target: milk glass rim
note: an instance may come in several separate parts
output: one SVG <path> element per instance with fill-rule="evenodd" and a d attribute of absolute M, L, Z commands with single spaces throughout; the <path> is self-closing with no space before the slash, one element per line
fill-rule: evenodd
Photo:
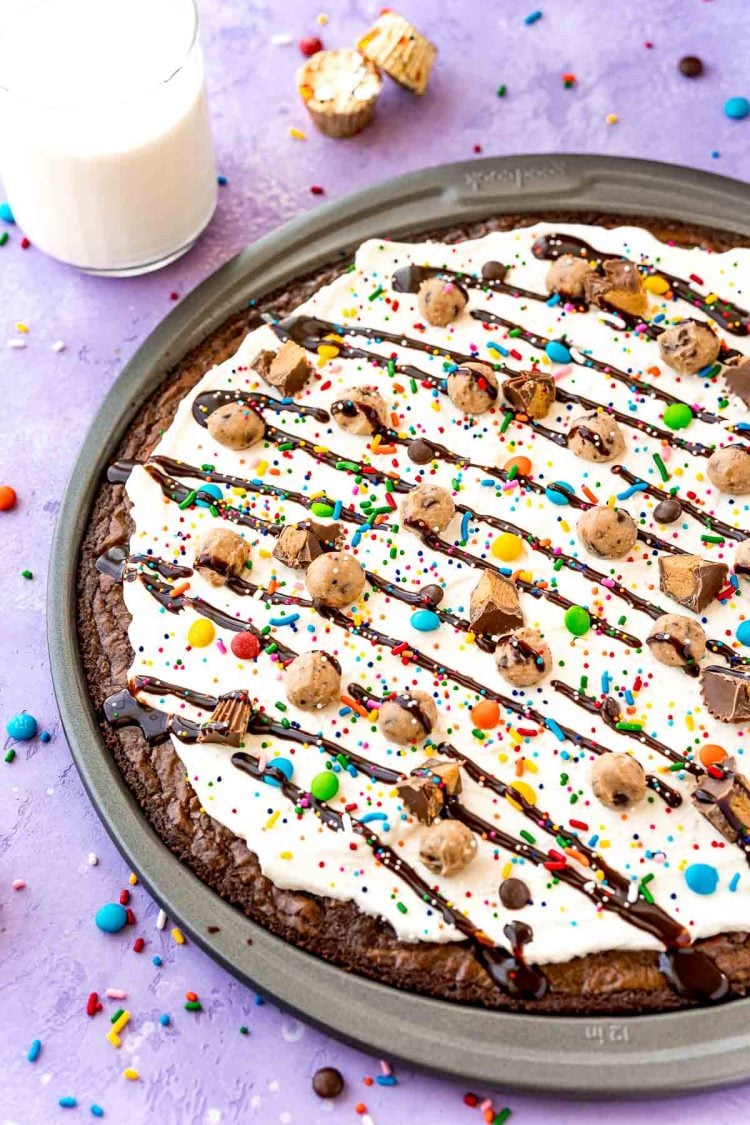
<path fill-rule="evenodd" d="M 175 77 L 183 71 L 198 44 L 200 25 L 200 18 L 197 0 L 174 0 L 175 3 L 183 4 L 191 9 L 193 18 L 189 40 L 180 62 L 168 75 L 155 83 L 131 91 L 120 97 L 112 98 L 112 105 L 126 105 L 157 91 L 169 84 Z M 39 109 L 61 110 L 79 108 L 84 102 L 63 103 L 39 99 L 22 94 L 5 84 L 0 73 L 0 96 L 7 95 L 24 104 Z M 33 8 L 40 8 L 51 5 L 56 0 L 37 0 Z M 12 26 L 13 16 L 6 22 L 0 23 L 0 35 L 5 27 Z"/>

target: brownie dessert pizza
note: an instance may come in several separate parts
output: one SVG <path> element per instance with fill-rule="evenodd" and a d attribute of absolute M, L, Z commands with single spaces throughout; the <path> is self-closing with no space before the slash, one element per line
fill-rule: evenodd
<path fill-rule="evenodd" d="M 361 245 L 352 262 L 301 280 L 232 319 L 175 370 L 137 414 L 96 500 L 79 567 L 80 647 L 105 741 L 157 833 L 214 889 L 272 932 L 342 966 L 401 988 L 490 1007 L 539 1012 L 644 1012 L 717 1002 L 744 995 L 750 978 L 750 786 L 742 767 L 750 723 L 750 620 L 744 612 L 750 563 L 750 446 L 744 445 L 750 389 L 750 253 L 734 236 L 648 221 L 552 215 L 541 222 L 516 215 L 405 243 L 376 238 Z"/>

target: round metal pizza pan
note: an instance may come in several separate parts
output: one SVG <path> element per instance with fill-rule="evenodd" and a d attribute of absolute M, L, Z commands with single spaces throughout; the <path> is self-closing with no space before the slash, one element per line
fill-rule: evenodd
<path fill-rule="evenodd" d="M 379 235 L 399 236 L 503 213 L 595 210 L 667 217 L 750 235 L 750 185 L 668 164 L 604 157 L 556 155 L 495 158 L 443 166 L 393 179 L 296 219 L 247 248 L 208 279 L 166 317 L 127 364 L 93 422 L 74 469 L 58 517 L 49 590 L 49 644 L 56 697 L 76 766 L 109 834 L 146 886 L 185 931 L 232 974 L 301 1016 L 357 1046 L 474 1084 L 592 1097 L 639 1096 L 706 1090 L 750 1078 L 750 998 L 722 1006 L 662 1015 L 578 1018 L 508 1014 L 418 996 L 345 972 L 272 936 L 224 901 L 176 859 L 151 829 L 102 741 L 78 653 L 75 602 L 78 553 L 101 476 L 137 408 L 176 362 L 246 302 L 351 251 L 364 238 Z"/>

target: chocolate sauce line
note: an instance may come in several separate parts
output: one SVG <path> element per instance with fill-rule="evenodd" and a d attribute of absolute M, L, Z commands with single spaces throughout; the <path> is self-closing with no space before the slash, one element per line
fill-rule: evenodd
<path fill-rule="evenodd" d="M 649 747 L 674 763 L 679 765 L 687 772 L 695 776 L 704 776 L 705 771 L 700 765 L 688 760 L 682 755 L 650 735 L 644 730 L 617 730 L 617 723 L 622 721 L 622 712 L 617 700 L 609 696 L 601 703 L 561 680 L 553 679 L 550 684 L 554 689 L 584 710 L 600 719 L 611 730 L 615 733 Z"/>
<path fill-rule="evenodd" d="M 461 363 L 474 362 L 479 358 L 476 354 L 467 354 L 410 337 L 402 333 L 393 333 L 383 329 L 376 329 L 361 325 L 348 324 L 337 326 L 331 322 L 309 315 L 302 314 L 286 318 L 280 322 L 270 324 L 274 331 L 283 338 L 290 338 L 300 346 L 314 353 L 321 344 L 329 343 L 339 349 L 339 354 L 343 354 L 344 343 L 325 339 L 332 334 L 339 336 L 357 336 L 373 340 L 377 343 L 386 342 L 405 348 L 444 358 L 448 357 Z M 363 348 L 360 354 L 367 356 L 373 355 Z"/>
<path fill-rule="evenodd" d="M 521 299 L 531 300 L 546 304 L 550 295 L 529 290 L 508 283 L 497 277 L 478 277 L 470 273 L 465 273 L 445 267 L 435 267 L 410 265 L 396 270 L 392 277 L 392 288 L 394 292 L 417 293 L 423 281 L 436 277 L 443 277 L 455 281 L 462 287 L 502 293 Z"/>
<path fill-rule="evenodd" d="M 205 428 L 209 417 L 216 410 L 230 403 L 241 402 L 260 413 L 266 409 L 276 413 L 288 412 L 303 416 L 310 416 L 321 422 L 330 421 L 330 415 L 325 409 L 298 403 L 292 399 L 284 399 L 280 400 L 261 392 L 249 392 L 241 390 L 219 389 L 201 393 L 194 397 L 192 405 L 192 412 L 195 420 Z"/>
<path fill-rule="evenodd" d="M 642 490 L 661 500 L 677 499 L 684 510 L 691 515 L 711 532 L 717 532 L 726 537 L 739 542 L 750 535 L 750 530 L 735 529 L 726 523 L 708 514 L 688 498 L 684 498 L 666 491 L 636 475 L 620 464 L 611 466 L 611 473 L 621 476 L 631 484 L 646 485 Z"/>
<path fill-rule="evenodd" d="M 750 330 L 750 312 L 725 299 L 707 302 L 704 296 L 693 289 L 687 280 L 645 262 L 647 274 L 653 273 L 664 278 L 675 293 L 689 304 L 699 308 L 709 317 L 732 335 L 746 336 Z M 554 233 L 540 237 L 533 245 L 532 252 L 537 259 L 553 261 L 565 254 L 572 254 L 576 257 L 601 260 L 609 259 L 617 255 L 598 251 L 585 241 L 573 235 Z M 645 263 L 634 263 L 640 268 Z"/>
<path fill-rule="evenodd" d="M 697 442 L 692 442 L 678 436 L 670 431 L 661 428 L 641 419 L 636 421 L 633 416 L 611 407 L 605 405 L 603 412 L 616 419 L 619 423 L 659 441 L 663 444 L 681 449 L 695 457 L 710 457 L 713 452 L 713 448 Z M 585 396 L 557 386 L 556 391 L 556 401 L 576 403 L 592 411 L 600 409 L 602 404 Z"/>

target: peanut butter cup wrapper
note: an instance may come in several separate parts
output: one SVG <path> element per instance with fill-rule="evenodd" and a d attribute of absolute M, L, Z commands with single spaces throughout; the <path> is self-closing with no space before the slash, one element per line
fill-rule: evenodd
<path fill-rule="evenodd" d="M 410 91 L 420 95 L 425 92 L 438 49 L 402 16 L 391 11 L 383 13 L 371 28 L 359 41 L 357 46 L 364 56 L 386 72 L 390 77 Z"/>
<path fill-rule="evenodd" d="M 355 135 L 365 128 L 373 118 L 378 97 L 382 89 L 382 83 L 377 67 L 353 48 L 318 52 L 298 70 L 296 78 L 298 90 L 317 129 L 325 135 L 334 138 L 347 138 Z"/>

